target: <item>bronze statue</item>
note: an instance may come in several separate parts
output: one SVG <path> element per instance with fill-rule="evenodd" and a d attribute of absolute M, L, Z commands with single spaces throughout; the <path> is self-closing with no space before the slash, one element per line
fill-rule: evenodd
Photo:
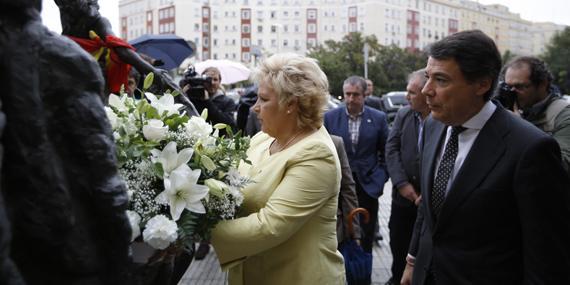
<path fill-rule="evenodd" d="M 126 188 L 117 171 L 114 145 L 110 126 L 103 108 L 103 77 L 99 67 L 93 58 L 68 38 L 54 34 L 42 26 L 39 13 L 42 0 L 0 0 L 0 78 L 2 110 L 7 120 L 0 142 L 3 149 L 0 190 L 3 197 L 12 235 L 9 257 L 27 284 L 123 284 L 127 282 L 130 263 L 129 252 L 131 229 L 125 212 L 127 204 Z M 5 267 L 4 242 L 0 240 L 0 266 Z M 7 279 L 1 274 L 0 284 L 22 284 Z"/>

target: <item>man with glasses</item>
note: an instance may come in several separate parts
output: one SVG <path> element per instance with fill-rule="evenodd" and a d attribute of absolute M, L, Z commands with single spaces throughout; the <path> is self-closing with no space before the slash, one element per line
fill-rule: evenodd
<path fill-rule="evenodd" d="M 570 174 L 570 102 L 566 101 L 560 94 L 558 89 L 551 84 L 553 78 L 545 63 L 536 57 L 526 56 L 516 58 L 507 64 L 503 69 L 504 81 L 506 85 L 503 89 L 508 91 L 514 98 L 513 111 L 522 117 L 553 137 L 560 145 L 562 157 L 566 169 Z"/>

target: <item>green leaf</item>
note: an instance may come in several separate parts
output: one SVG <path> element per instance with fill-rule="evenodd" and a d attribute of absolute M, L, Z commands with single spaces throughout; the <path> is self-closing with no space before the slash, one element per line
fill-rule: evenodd
<path fill-rule="evenodd" d="M 178 90 L 174 90 L 171 94 L 174 98 L 175 97 L 181 94 Z"/>
<path fill-rule="evenodd" d="M 153 164 L 154 168 L 154 171 L 155 169 L 157 175 L 162 179 L 164 175 L 164 170 L 162 164 L 158 162 L 157 162 Z"/>
<path fill-rule="evenodd" d="M 143 89 L 146 90 L 151 87 L 152 84 L 154 79 L 154 73 L 150 72 L 145 78 L 144 80 Z"/>

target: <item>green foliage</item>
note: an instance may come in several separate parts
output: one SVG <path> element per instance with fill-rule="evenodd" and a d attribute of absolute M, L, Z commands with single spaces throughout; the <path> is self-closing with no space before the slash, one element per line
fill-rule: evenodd
<path fill-rule="evenodd" d="M 202 215 L 198 214 L 188 211 L 184 211 L 181 216 L 177 223 L 178 225 L 178 231 L 179 239 L 183 244 L 186 251 L 192 252 L 193 244 L 196 241 L 193 233 L 195 233 L 198 226 L 199 220 Z"/>
<path fill-rule="evenodd" d="M 426 66 L 426 56 L 420 53 L 419 54 L 408 52 L 396 46 L 381 46 L 375 36 L 363 36 L 359 33 L 350 33 L 338 42 L 331 40 L 326 41 L 324 45 L 317 46 L 311 50 L 308 56 L 317 59 L 321 67 L 327 76 L 329 81 L 331 94 L 335 96 L 342 95 L 342 85 L 344 80 L 351 75 L 364 76 L 364 60 L 363 49 L 365 41 L 369 46 L 368 76 L 374 82 L 375 86 L 374 94 L 378 96 L 390 91 L 400 90 L 404 90 L 407 82 L 407 75 L 413 71 Z"/>
<path fill-rule="evenodd" d="M 369 78 L 374 82 L 375 88 L 374 95 L 380 95 L 392 91 L 401 91 L 405 90 L 407 83 L 407 78 L 410 73 L 426 66 L 427 58 L 425 54 L 421 53 L 416 54 L 402 49 L 394 45 L 384 46 L 378 51 L 380 52 L 369 66 Z"/>
<path fill-rule="evenodd" d="M 554 84 L 558 85 L 563 94 L 570 94 L 570 27 L 566 27 L 563 31 L 556 34 L 547 46 L 545 53 L 541 57 L 547 64 L 554 77 Z"/>

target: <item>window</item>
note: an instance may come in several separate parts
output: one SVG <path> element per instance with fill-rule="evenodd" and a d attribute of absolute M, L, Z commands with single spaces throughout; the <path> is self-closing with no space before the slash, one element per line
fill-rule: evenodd
<path fill-rule="evenodd" d="M 307 18 L 310 19 L 316 19 L 317 15 L 316 14 L 316 10 L 312 9 L 310 10 L 308 10 L 307 13 Z"/>
<path fill-rule="evenodd" d="M 310 33 L 316 33 L 316 24 L 312 23 L 311 23 L 307 25 L 307 31 Z"/>
<path fill-rule="evenodd" d="M 257 31 L 258 33 L 262 33 L 263 31 L 263 26 L 262 25 L 258 25 L 257 27 Z"/>
<path fill-rule="evenodd" d="M 249 38 L 243 38 L 242 41 L 242 47 L 250 47 L 251 43 Z"/>
<path fill-rule="evenodd" d="M 247 53 L 243 53 L 242 56 L 242 60 L 246 62 L 249 62 L 250 60 L 250 54 L 246 52 Z"/>
<path fill-rule="evenodd" d="M 276 33 L 277 29 L 277 26 L 276 25 L 272 25 L 271 28 L 271 33 Z"/>
<path fill-rule="evenodd" d="M 243 24 L 242 27 L 242 33 L 251 33 L 251 29 L 249 24 Z"/>
<path fill-rule="evenodd" d="M 242 19 L 250 19 L 250 10 L 244 9 L 243 11 L 242 9 L 241 15 Z"/>
<path fill-rule="evenodd" d="M 276 18 L 276 11 L 271 11 L 270 14 L 270 18 L 272 18 L 272 19 Z"/>
<path fill-rule="evenodd" d="M 208 18 L 209 16 L 209 9 L 203 9 L 202 11 L 202 15 L 204 18 Z"/>

